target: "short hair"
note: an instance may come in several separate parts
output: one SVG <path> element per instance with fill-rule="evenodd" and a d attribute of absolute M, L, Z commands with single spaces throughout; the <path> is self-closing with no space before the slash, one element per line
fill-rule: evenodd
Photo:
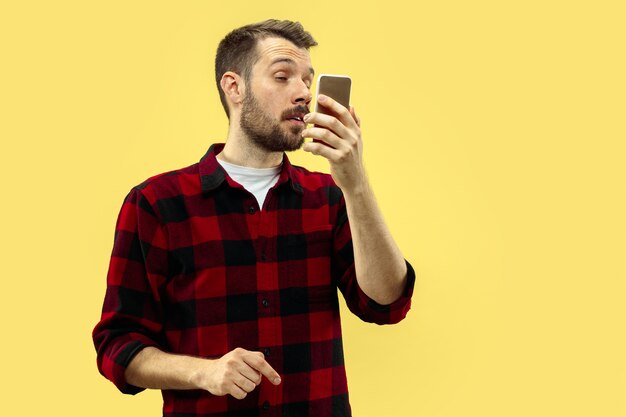
<path fill-rule="evenodd" d="M 232 71 L 243 77 L 245 81 L 249 83 L 253 65 L 257 60 L 256 46 L 258 41 L 269 37 L 279 37 L 290 41 L 300 48 L 308 49 L 318 44 L 311 35 L 306 31 L 300 23 L 287 20 L 280 20 L 270 19 L 261 22 L 247 25 L 233 30 L 222 39 L 218 46 L 215 61 L 215 72 L 216 82 L 221 102 L 228 118 L 230 116 L 228 106 L 224 92 L 221 87 L 221 78 L 225 72 Z"/>

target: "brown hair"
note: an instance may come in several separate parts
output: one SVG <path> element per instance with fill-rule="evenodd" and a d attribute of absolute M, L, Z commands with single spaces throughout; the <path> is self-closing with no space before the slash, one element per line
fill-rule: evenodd
<path fill-rule="evenodd" d="M 225 72 L 232 71 L 242 76 L 246 82 L 249 82 L 252 68 L 257 59 L 256 49 L 257 41 L 269 37 L 280 37 L 290 41 L 300 48 L 308 49 L 318 44 L 313 37 L 305 30 L 300 23 L 287 20 L 280 20 L 270 19 L 262 22 L 247 25 L 236 29 L 227 34 L 221 41 L 217 50 L 215 62 L 215 72 L 216 82 L 221 102 L 228 117 L 230 116 L 224 92 L 221 87 L 221 78 Z"/>

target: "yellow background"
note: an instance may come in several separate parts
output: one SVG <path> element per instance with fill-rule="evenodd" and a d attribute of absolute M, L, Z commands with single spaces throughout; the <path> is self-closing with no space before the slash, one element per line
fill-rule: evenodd
<path fill-rule="evenodd" d="M 130 188 L 151 175 L 197 162 L 211 143 L 224 140 L 227 126 L 214 84 L 213 59 L 218 41 L 232 28 L 271 17 L 300 20 L 321 44 L 311 52 L 316 72 L 344 73 L 353 76 L 353 103 L 362 120 L 366 165 L 391 231 L 418 272 L 413 308 L 404 322 L 391 328 L 368 325 L 344 313 L 344 338 L 352 406 L 356 417 L 401 416 L 451 417 L 466 416 L 626 416 L 626 249 L 625 8 L 622 1 L 342 1 L 277 2 L 144 1 L 12 1 L 0 5 L 0 111 L 2 202 L 2 291 L 0 336 L 3 415 L 126 416 L 160 415 L 161 395 L 153 390 L 133 397 L 123 396 L 97 372 L 90 333 L 100 314 L 115 222 L 122 200 Z M 297 151 L 292 159 L 313 169 L 327 171 L 327 162 Z"/>

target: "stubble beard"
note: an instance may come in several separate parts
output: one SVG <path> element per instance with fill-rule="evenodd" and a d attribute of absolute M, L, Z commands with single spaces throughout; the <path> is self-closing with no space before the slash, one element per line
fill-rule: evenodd
<path fill-rule="evenodd" d="M 242 107 L 240 121 L 240 126 L 242 130 L 253 143 L 265 150 L 271 152 L 280 152 L 293 151 L 299 149 L 305 141 L 301 134 L 303 127 L 297 126 L 291 126 L 288 133 L 279 124 L 284 120 L 282 116 L 279 123 L 268 116 L 263 109 L 252 93 L 248 92 L 242 102 Z"/>

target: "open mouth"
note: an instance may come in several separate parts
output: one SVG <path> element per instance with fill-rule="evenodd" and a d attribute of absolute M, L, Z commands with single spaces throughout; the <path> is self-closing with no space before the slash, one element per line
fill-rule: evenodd
<path fill-rule="evenodd" d="M 304 118 L 310 111 L 308 107 L 301 105 L 302 106 L 297 106 L 287 110 L 282 114 L 284 120 L 294 127 L 298 127 L 303 128 L 306 124 Z"/>
<path fill-rule="evenodd" d="M 302 116 L 292 116 L 287 119 L 289 122 L 299 124 L 304 125 L 304 121 Z"/>

